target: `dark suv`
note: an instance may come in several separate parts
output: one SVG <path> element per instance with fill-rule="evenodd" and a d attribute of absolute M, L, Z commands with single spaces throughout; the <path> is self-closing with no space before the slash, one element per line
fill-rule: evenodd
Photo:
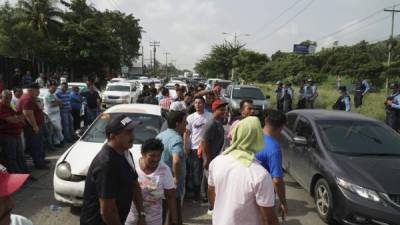
<path fill-rule="evenodd" d="M 230 104 L 228 105 L 229 111 L 229 121 L 240 114 L 240 102 L 244 99 L 252 99 L 254 104 L 254 110 L 255 110 L 254 114 L 257 116 L 262 117 L 264 111 L 270 107 L 270 102 L 263 94 L 261 90 L 257 87 L 249 85 L 229 85 L 224 92 L 223 99 Z"/>

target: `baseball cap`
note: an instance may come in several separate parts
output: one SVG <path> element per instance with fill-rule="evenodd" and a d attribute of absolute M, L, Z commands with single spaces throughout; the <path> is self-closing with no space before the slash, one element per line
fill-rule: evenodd
<path fill-rule="evenodd" d="M 9 174 L 6 172 L 2 171 L 1 173 L 0 171 L 0 197 L 4 197 L 12 195 L 15 192 L 20 188 L 27 179 L 29 176 L 29 174 Z"/>
<path fill-rule="evenodd" d="M 218 99 L 214 101 L 212 105 L 212 111 L 214 111 L 221 107 L 223 107 L 229 104 L 225 102 L 224 102 L 220 99 Z"/>
<path fill-rule="evenodd" d="M 112 133 L 115 133 L 124 129 L 131 130 L 132 130 L 137 126 L 141 124 L 143 122 L 138 121 L 134 121 L 129 117 L 123 114 L 111 118 L 106 126 L 105 130 L 107 136 Z"/>

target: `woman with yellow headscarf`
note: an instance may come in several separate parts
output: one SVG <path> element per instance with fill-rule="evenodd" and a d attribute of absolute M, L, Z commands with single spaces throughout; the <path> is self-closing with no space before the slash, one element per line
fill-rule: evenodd
<path fill-rule="evenodd" d="M 224 225 L 272 225 L 279 224 L 277 217 L 274 210 L 275 199 L 274 190 L 271 177 L 265 169 L 255 159 L 255 154 L 263 149 L 264 145 L 263 137 L 263 133 L 259 119 L 257 117 L 251 116 L 240 121 L 233 131 L 231 146 L 212 161 L 209 167 L 209 177 L 208 181 L 210 202 L 214 209 L 213 214 L 213 224 Z"/>

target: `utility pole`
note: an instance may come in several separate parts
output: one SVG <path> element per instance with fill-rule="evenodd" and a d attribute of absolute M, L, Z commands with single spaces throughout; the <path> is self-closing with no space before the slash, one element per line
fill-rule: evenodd
<path fill-rule="evenodd" d="M 142 56 L 141 58 L 141 62 L 142 66 L 141 64 L 142 70 L 142 74 L 144 74 L 144 49 L 142 44 L 141 48 L 141 52 Z"/>
<path fill-rule="evenodd" d="M 164 53 L 166 58 L 165 67 L 165 77 L 168 77 L 168 55 L 171 53 L 168 52 L 166 52 Z"/>
<path fill-rule="evenodd" d="M 156 73 L 156 48 L 160 46 L 160 42 L 156 41 L 152 41 L 154 42 L 150 42 L 150 47 L 153 47 L 153 66 L 154 76 Z"/>
<path fill-rule="evenodd" d="M 152 59 L 153 61 L 152 56 L 152 51 L 151 49 L 149 53 L 150 59 L 149 71 L 151 69 L 152 69 L 153 62 Z"/>
<path fill-rule="evenodd" d="M 389 39 L 388 56 L 388 61 L 387 63 L 388 67 L 390 66 L 391 62 L 391 58 L 392 44 L 393 39 L 394 25 L 394 21 L 395 13 L 400 12 L 400 10 L 395 10 L 395 8 L 393 5 L 393 9 L 384 9 L 385 12 L 391 12 L 392 14 L 391 34 Z M 386 77 L 386 90 L 388 94 L 389 92 L 389 79 L 390 78 Z"/>

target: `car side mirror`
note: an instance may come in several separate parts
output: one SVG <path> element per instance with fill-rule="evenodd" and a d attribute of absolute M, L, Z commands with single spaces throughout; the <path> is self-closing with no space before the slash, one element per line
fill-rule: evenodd
<path fill-rule="evenodd" d="M 304 137 L 300 136 L 296 136 L 293 138 L 293 142 L 297 145 L 302 145 L 304 146 L 308 144 L 307 139 Z"/>
<path fill-rule="evenodd" d="M 265 95 L 266 99 L 270 99 L 270 95 L 266 95 L 266 97 Z"/>
<path fill-rule="evenodd" d="M 88 127 L 86 126 L 81 128 L 77 130 L 75 131 L 77 132 L 75 132 L 78 137 L 81 138 L 86 131 L 87 131 Z"/>

